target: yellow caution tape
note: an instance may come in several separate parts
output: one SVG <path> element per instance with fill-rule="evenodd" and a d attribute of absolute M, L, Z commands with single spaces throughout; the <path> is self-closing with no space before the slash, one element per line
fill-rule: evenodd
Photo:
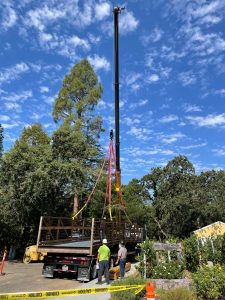
<path fill-rule="evenodd" d="M 0 293 L 0 299 L 8 300 L 9 299 L 15 299 L 36 298 L 48 298 L 68 296 L 78 296 L 82 295 L 93 294 L 111 292 L 115 292 L 127 290 L 137 290 L 133 293 L 137 294 L 146 286 L 144 285 L 129 285 L 127 286 L 110 286 L 94 288 L 84 288 L 80 289 L 64 290 L 44 291 L 38 292 L 31 292 L 23 293 L 25 292 L 15 293 Z"/>

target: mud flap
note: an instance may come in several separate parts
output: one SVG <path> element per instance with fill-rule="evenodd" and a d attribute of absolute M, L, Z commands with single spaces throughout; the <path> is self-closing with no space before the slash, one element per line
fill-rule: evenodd
<path fill-rule="evenodd" d="M 90 281 L 91 277 L 90 279 L 90 271 L 91 271 L 89 267 L 85 268 L 81 267 L 83 268 L 78 268 L 77 279 L 79 281 L 86 281 L 86 282 Z"/>
<path fill-rule="evenodd" d="M 54 276 L 54 266 L 52 265 L 44 265 L 42 271 L 42 275 L 45 277 L 49 278 L 53 278 Z"/>

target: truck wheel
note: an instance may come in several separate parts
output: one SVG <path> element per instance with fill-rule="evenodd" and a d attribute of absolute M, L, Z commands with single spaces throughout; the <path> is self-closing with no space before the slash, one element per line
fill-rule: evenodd
<path fill-rule="evenodd" d="M 24 256 L 23 261 L 25 264 L 29 264 L 31 261 L 31 257 L 29 256 Z"/>

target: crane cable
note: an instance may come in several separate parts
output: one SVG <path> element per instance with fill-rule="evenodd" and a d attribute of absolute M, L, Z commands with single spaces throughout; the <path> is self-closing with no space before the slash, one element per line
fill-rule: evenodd
<path fill-rule="evenodd" d="M 106 205 L 107 196 L 108 194 L 109 210 L 109 214 L 111 222 L 112 220 L 112 210 L 111 206 L 112 200 L 112 167 L 114 163 L 114 165 L 116 180 L 116 184 L 118 184 L 119 183 L 119 191 L 118 191 L 121 204 L 123 210 L 125 215 L 130 223 L 132 223 L 131 222 L 125 210 L 125 206 L 123 201 L 121 188 L 119 181 L 119 175 L 117 170 L 116 161 L 112 139 L 111 139 L 109 144 L 109 148 L 104 159 L 102 166 L 94 186 L 87 200 L 81 209 L 71 217 L 73 221 L 87 206 L 90 201 L 93 194 L 98 184 L 104 168 L 108 157 L 108 153 L 110 154 L 109 157 L 109 163 L 108 174 L 106 190 L 105 197 L 103 213 L 103 217 Z"/>
<path fill-rule="evenodd" d="M 99 181 L 103 171 L 108 155 L 108 150 L 107 152 L 103 162 L 102 166 L 97 179 L 93 188 L 86 202 L 82 208 L 76 213 L 72 216 L 72 220 L 74 220 L 86 207 L 90 201 L 93 194 Z"/>
<path fill-rule="evenodd" d="M 108 199 L 109 205 L 108 204 L 110 220 L 112 221 L 112 213 L 111 202 L 112 204 L 111 197 L 112 197 L 111 190 L 112 183 L 111 179 L 112 175 L 112 165 L 114 164 L 115 173 L 116 181 L 116 186 L 119 186 L 119 191 L 118 191 L 121 204 L 123 210 L 126 217 L 130 223 L 132 223 L 131 222 L 125 210 L 125 207 L 123 199 L 122 194 L 121 188 L 119 180 L 119 175 L 117 169 L 116 163 L 116 159 L 114 149 L 112 140 L 110 140 L 109 148 L 110 154 L 109 164 L 108 175 L 106 190 L 104 206 L 102 217 L 104 217 L 104 211 L 105 211 L 107 195 L 108 195 Z"/>

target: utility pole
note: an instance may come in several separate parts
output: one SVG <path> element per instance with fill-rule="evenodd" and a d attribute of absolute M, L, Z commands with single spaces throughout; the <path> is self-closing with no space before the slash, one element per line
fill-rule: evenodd
<path fill-rule="evenodd" d="M 118 15 L 126 8 L 117 6 L 118 7 L 114 7 L 113 11 L 114 15 L 114 71 L 115 97 L 115 139 L 116 159 L 116 171 L 118 175 L 118 179 L 119 179 L 116 185 L 116 190 L 118 191 L 120 190 L 121 180 L 120 156 L 120 140 L 119 113 L 119 37 L 119 30 Z"/>

